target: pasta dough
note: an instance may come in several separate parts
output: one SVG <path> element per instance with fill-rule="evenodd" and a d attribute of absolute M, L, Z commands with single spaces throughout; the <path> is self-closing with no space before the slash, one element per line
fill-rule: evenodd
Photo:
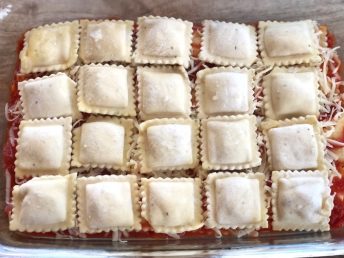
<path fill-rule="evenodd" d="M 226 122 L 220 121 L 209 121 L 207 124 L 207 132 L 208 154 L 209 159 L 210 163 L 221 164 L 228 164 L 245 163 L 249 162 L 252 158 L 252 150 L 250 141 L 249 122 L 248 120 L 243 120 L 239 121 Z"/>
<path fill-rule="evenodd" d="M 167 170 L 193 168 L 197 165 L 198 161 L 197 156 L 197 136 L 196 125 L 194 121 L 187 119 L 153 119 L 140 124 L 139 146 L 140 148 L 142 166 L 141 171 L 148 172 L 156 170 Z"/>
<path fill-rule="evenodd" d="M 271 74 L 266 78 L 265 78 L 263 83 L 265 96 L 264 99 L 266 112 L 266 116 L 273 119 L 282 119 L 310 115 L 319 115 L 318 82 L 317 76 L 315 70 L 311 68 L 287 69 L 275 68 Z"/>
<path fill-rule="evenodd" d="M 46 174 L 67 174 L 69 167 L 71 143 L 71 124 L 72 120 L 70 117 L 64 118 L 48 120 L 37 120 L 21 121 L 20 128 L 15 165 L 16 165 L 15 172 L 17 177 L 21 178 L 27 176 L 32 176 Z"/>
<path fill-rule="evenodd" d="M 80 57 L 85 63 L 113 61 L 130 62 L 131 58 L 132 32 L 134 23 L 133 21 L 109 20 L 94 21 L 82 20 L 81 21 L 82 30 L 80 44 Z"/>
<path fill-rule="evenodd" d="M 226 179 L 217 179 L 215 183 L 216 193 L 216 219 L 219 224 L 227 224 L 241 225 L 257 223 L 261 220 L 261 216 L 260 212 L 261 208 L 261 204 L 259 200 L 259 181 L 256 179 L 246 179 L 238 177 L 230 177 Z"/>
<path fill-rule="evenodd" d="M 136 175 L 101 175 L 103 176 L 84 177 L 78 178 L 77 182 L 78 190 L 78 216 L 80 231 L 83 233 L 89 233 L 108 232 L 112 230 L 126 230 L 128 231 L 141 229 L 139 213 L 139 201 L 137 179 Z"/>
<path fill-rule="evenodd" d="M 190 84 L 185 71 L 183 68 L 173 68 L 171 69 L 166 67 L 164 68 L 138 68 L 139 92 L 139 97 L 140 115 L 142 119 L 147 119 L 165 117 L 187 117 L 191 112 L 191 103 Z"/>
<path fill-rule="evenodd" d="M 129 152 L 128 152 L 131 140 L 132 120 L 126 119 L 104 118 L 91 117 L 87 122 L 81 125 L 81 127 L 74 130 L 74 136 L 75 134 L 73 149 L 73 158 L 72 163 L 74 166 L 97 167 L 105 167 L 125 170 L 127 168 L 127 164 L 129 157 Z"/>
<path fill-rule="evenodd" d="M 133 81 L 133 68 L 111 65 L 92 65 L 81 66 L 80 70 L 78 84 L 79 91 L 78 96 L 78 106 L 81 111 L 89 113 L 96 113 L 113 115 L 132 116 L 136 114 L 134 102 Z"/>
<path fill-rule="evenodd" d="M 72 22 L 68 22 L 42 26 L 37 28 L 35 28 L 25 34 L 24 47 L 20 53 L 21 69 L 22 73 L 38 72 L 58 70 L 63 70 L 72 66 L 77 60 L 78 55 L 77 54 L 79 43 L 79 21 L 74 21 Z"/>
<path fill-rule="evenodd" d="M 147 155 L 148 163 L 153 167 L 168 166 L 172 166 L 189 165 L 193 162 L 192 155 L 192 129 L 190 125 L 178 124 L 171 124 L 169 125 L 158 125 L 152 126 L 147 129 L 147 148 L 148 152 Z"/>
<path fill-rule="evenodd" d="M 121 165 L 123 162 L 124 142 L 125 130 L 123 126 L 105 122 L 95 122 L 84 124 L 81 129 L 80 149 L 80 153 L 79 158 L 81 163 L 107 163 L 105 164 L 112 163 Z"/>
<path fill-rule="evenodd" d="M 234 68 L 218 67 L 216 68 L 206 69 L 202 70 L 197 73 L 196 88 L 196 94 L 198 102 L 199 118 L 221 115 L 252 114 L 254 109 L 252 84 L 253 78 L 253 70 Z"/>
<path fill-rule="evenodd" d="M 329 185 L 326 172 L 317 171 L 313 172 L 309 171 L 300 171 L 302 172 L 294 171 L 278 172 L 274 171 L 272 176 L 273 186 L 273 230 L 308 230 L 319 231 L 329 230 L 329 218 L 333 204 L 333 199 L 330 194 L 331 191 Z"/>
<path fill-rule="evenodd" d="M 75 209 L 74 194 L 74 189 L 76 174 L 73 174 L 65 176 L 51 176 L 37 177 L 22 184 L 15 186 L 13 192 L 14 208 L 10 223 L 10 230 L 42 232 L 63 230 L 74 226 Z"/>
<path fill-rule="evenodd" d="M 200 59 L 211 63 L 214 63 L 220 65 L 229 65 L 250 66 L 257 60 L 257 38 L 254 26 L 249 26 L 249 25 L 206 20 L 203 23 L 202 46 L 200 54 Z"/>
<path fill-rule="evenodd" d="M 202 165 L 204 169 L 230 169 L 254 167 L 260 164 L 260 161 L 258 149 L 256 141 L 255 124 L 255 118 L 252 116 L 231 116 L 233 117 L 216 118 L 203 120 L 202 127 Z"/>
<path fill-rule="evenodd" d="M 272 168 L 273 170 L 304 169 L 314 169 L 318 167 L 318 149 L 317 140 L 312 125 L 306 124 L 298 124 L 270 129 L 268 133 L 269 140 L 271 148 L 271 156 Z"/>
<path fill-rule="evenodd" d="M 19 82 L 18 86 L 20 91 L 21 98 L 23 109 L 25 119 L 46 118 L 65 116 L 71 116 L 75 119 L 80 117 L 80 114 L 77 108 L 76 97 L 76 83 L 63 73 L 58 73 L 58 74 L 26 81 Z"/>
<path fill-rule="evenodd" d="M 315 32 L 316 26 L 315 22 L 308 20 L 303 21 L 289 22 L 259 22 L 259 41 L 260 49 L 262 53 L 263 61 L 266 65 L 288 65 L 305 63 L 318 64 L 321 62 L 318 49 L 319 47 L 319 41 Z"/>
<path fill-rule="evenodd" d="M 150 222 L 153 226 L 157 226 L 174 227 L 192 224 L 195 219 L 194 194 L 194 187 L 193 182 L 149 182 L 149 197 L 148 201 L 150 218 Z"/>
<path fill-rule="evenodd" d="M 138 18 L 138 29 L 137 48 L 134 55 L 134 59 L 135 63 L 166 64 L 174 64 L 183 65 L 187 68 L 189 65 L 192 36 L 192 23 L 173 18 L 148 16 L 150 17 L 142 17 Z"/>
<path fill-rule="evenodd" d="M 143 198 L 142 215 L 149 223 L 155 232 L 168 233 L 176 233 L 198 229 L 203 225 L 202 218 L 201 198 L 200 185 L 201 183 L 199 179 L 185 178 L 177 178 L 173 179 L 167 178 L 152 178 L 148 179 L 144 178 L 142 180 L 141 194 Z"/>
<path fill-rule="evenodd" d="M 267 219 L 267 212 L 265 196 L 265 176 L 261 173 L 218 172 L 209 174 L 206 180 L 207 212 L 207 217 L 206 226 L 210 228 L 227 229 L 231 228 L 234 229 L 253 228 L 257 229 L 268 226 Z"/>
<path fill-rule="evenodd" d="M 90 228 L 100 228 L 118 226 L 131 226 L 134 222 L 134 217 L 132 207 L 130 184 L 127 182 L 99 182 L 101 183 L 90 184 L 86 185 L 86 211 L 88 219 L 88 224 Z"/>

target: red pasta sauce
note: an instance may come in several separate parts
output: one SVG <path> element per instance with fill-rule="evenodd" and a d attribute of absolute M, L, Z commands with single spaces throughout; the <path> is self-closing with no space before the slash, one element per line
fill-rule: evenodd
<path fill-rule="evenodd" d="M 6 134 L 6 141 L 3 150 L 4 170 L 6 174 L 6 183 L 7 187 L 5 212 L 9 217 L 12 209 L 11 198 L 11 192 L 13 187 L 16 183 L 14 170 L 15 166 L 16 140 L 18 133 L 19 124 L 22 118 L 21 116 L 16 116 L 9 112 L 8 117 L 8 126 Z M 331 228 L 336 228 L 344 226 L 344 177 L 340 178 L 333 179 L 332 191 L 335 195 L 334 202 L 334 207 L 330 221 Z M 20 67 L 19 53 L 23 47 L 24 36 L 18 41 L 17 52 L 17 64 L 15 70 L 13 81 L 10 87 L 10 94 L 8 104 L 9 109 L 14 106 L 19 102 L 18 82 L 32 78 L 44 76 L 45 73 L 23 75 L 19 73 Z M 192 54 L 194 61 L 194 66 L 189 69 L 193 71 L 189 74 L 191 82 L 195 80 L 197 71 L 204 68 L 203 63 L 197 59 L 198 54 L 200 50 L 200 37 L 201 25 L 196 25 L 193 27 L 195 36 L 192 45 Z M 129 232 L 121 239 L 133 239 L 146 238 L 165 239 L 171 237 L 165 234 L 154 233 L 151 229 L 147 221 L 143 220 L 142 225 L 144 230 L 137 232 Z M 75 231 L 66 230 L 57 234 L 66 236 L 89 238 L 113 238 L 112 233 L 82 234 L 82 236 Z M 183 233 L 178 235 L 183 238 L 207 237 L 216 235 L 214 230 L 203 228 L 197 230 Z M 55 238 L 57 233 L 22 233 L 28 236 L 49 237 Z M 335 45 L 335 38 L 332 33 L 327 33 L 327 39 L 328 47 L 333 48 Z M 343 68 L 338 57 L 334 59 L 334 67 L 340 64 L 340 68 L 335 74 L 341 78 L 343 72 Z M 344 176 L 344 163 L 337 162 L 336 165 L 339 172 Z M 221 230 L 222 236 L 231 235 L 235 235 L 234 230 Z M 269 216 L 269 225 L 268 229 L 262 229 L 261 232 L 271 231 L 271 216 Z M 331 66 L 328 70 L 328 76 L 333 76 Z M 320 29 L 327 32 L 327 26 L 321 26 Z M 344 143 L 344 131 L 341 139 L 335 139 Z M 206 63 L 207 67 L 214 66 Z M 268 212 L 271 214 L 271 210 Z"/>

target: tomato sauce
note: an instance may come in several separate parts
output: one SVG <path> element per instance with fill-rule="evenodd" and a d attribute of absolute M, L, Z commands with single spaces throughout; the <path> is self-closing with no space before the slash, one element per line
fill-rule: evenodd
<path fill-rule="evenodd" d="M 22 117 L 9 114 L 9 119 L 5 145 L 3 148 L 3 157 L 5 169 L 9 175 L 8 181 L 11 190 L 16 183 L 14 171 L 15 164 L 16 141 L 12 138 L 17 138 L 19 125 Z M 331 215 L 330 222 L 331 228 L 344 227 L 344 177 L 341 178 L 334 178 L 331 189 L 333 194 L 335 194 L 334 201 L 334 208 Z M 44 73 L 23 75 L 19 73 L 20 62 L 19 57 L 19 53 L 23 46 L 24 36 L 18 41 L 17 52 L 17 63 L 13 82 L 10 87 L 10 94 L 8 106 L 12 107 L 19 102 L 18 82 L 32 78 L 45 75 Z M 201 43 L 200 38 L 200 34 L 202 27 L 196 24 L 193 29 L 195 36 L 192 45 L 192 54 L 194 61 L 194 66 L 189 69 L 193 71 L 189 75 L 191 81 L 195 81 L 197 71 L 205 67 L 213 67 L 214 65 L 203 63 L 197 59 L 200 49 Z M 147 221 L 142 221 L 143 230 L 139 232 L 127 232 L 122 239 L 139 239 L 146 238 L 161 239 L 172 238 L 165 234 L 154 233 L 151 229 Z M 76 238 L 80 237 L 85 238 L 105 238 L 112 239 L 112 233 L 81 234 L 73 230 L 66 230 L 57 234 L 60 236 L 71 237 Z M 203 228 L 189 232 L 178 234 L 181 238 L 187 238 L 214 237 L 218 234 L 213 230 Z M 329 47 L 332 48 L 335 46 L 335 36 L 327 31 L 327 26 L 321 26 L 320 29 L 328 32 L 327 42 Z M 55 238 L 57 233 L 22 233 L 28 236 L 37 237 L 48 237 Z M 334 67 L 340 64 L 340 67 L 336 74 L 340 79 L 343 72 L 343 66 L 340 62 L 339 58 L 336 58 Z M 233 230 L 219 230 L 223 236 L 231 236 L 237 233 Z M 10 217 L 12 207 L 10 201 L 6 203 L 5 212 Z M 337 161 L 336 165 L 339 172 L 344 175 L 344 164 Z M 269 216 L 269 228 L 260 230 L 260 232 L 267 232 L 272 231 L 271 220 L 271 216 Z M 332 69 L 328 68 L 328 76 L 334 76 Z M 11 197 L 11 191 L 7 197 L 8 201 Z M 344 142 L 344 132 L 341 140 Z M 269 212 L 271 215 L 271 207 Z"/>

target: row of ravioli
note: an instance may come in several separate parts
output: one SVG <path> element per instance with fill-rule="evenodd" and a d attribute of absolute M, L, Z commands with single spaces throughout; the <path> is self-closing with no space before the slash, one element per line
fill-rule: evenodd
<path fill-rule="evenodd" d="M 261 153 L 258 146 L 263 147 L 262 139 L 258 145 L 257 121 L 254 115 L 239 115 L 237 116 L 223 116 L 213 117 L 199 121 L 190 119 L 174 118 L 166 119 L 152 119 L 139 124 L 132 119 L 91 116 L 80 126 L 72 129 L 72 117 L 35 120 L 23 120 L 20 124 L 15 164 L 15 176 L 19 178 L 44 175 L 69 174 L 70 166 L 85 168 L 105 168 L 114 170 L 147 173 L 191 169 L 197 169 L 201 160 L 203 170 L 231 170 L 252 169 L 261 165 Z M 272 120 L 261 123 L 265 138 L 268 158 L 271 170 L 322 170 L 326 169 L 324 158 L 324 137 L 315 116 L 303 117 L 277 121 Z"/>
<path fill-rule="evenodd" d="M 319 84 L 319 69 L 311 67 L 296 67 L 282 68 L 276 67 L 263 77 L 262 88 L 258 87 L 259 82 L 254 69 L 226 67 L 205 68 L 196 73 L 195 91 L 192 90 L 193 84 L 189 79 L 187 72 L 182 66 L 139 66 L 136 70 L 132 67 L 103 64 L 82 65 L 76 73 L 70 76 L 77 78 L 77 83 L 64 73 L 59 73 L 48 76 L 22 81 L 18 84 L 24 119 L 34 119 L 72 116 L 74 121 L 82 117 L 80 112 L 85 113 L 131 117 L 139 115 L 140 120 L 177 117 L 188 118 L 197 110 L 197 118 L 203 118 L 222 115 L 254 114 L 253 113 L 258 102 L 264 102 L 265 117 L 276 120 L 309 115 L 319 115 L 319 97 L 320 93 Z M 264 98 L 261 97 L 261 89 L 264 93 Z"/>
<path fill-rule="evenodd" d="M 135 27 L 133 21 L 107 20 L 90 21 L 86 20 L 67 22 L 41 26 L 26 32 L 24 40 L 24 47 L 20 54 L 21 72 L 26 73 L 65 70 L 77 63 L 79 56 L 84 64 L 92 63 L 113 62 L 143 64 L 174 64 L 188 67 L 190 63 L 193 37 L 193 23 L 173 18 L 148 16 L 139 18 Z M 260 61 L 259 52 L 264 65 L 287 65 L 304 64 L 319 65 L 321 61 L 319 49 L 326 37 L 317 26 L 316 22 L 308 20 L 289 22 L 261 21 L 258 25 L 258 34 L 254 26 L 229 22 L 225 22 L 205 20 L 200 28 L 195 25 L 195 38 L 201 32 L 201 42 L 194 41 L 195 45 L 200 44 L 199 60 L 219 65 L 249 67 Z M 135 51 L 131 48 L 135 39 Z"/>
<path fill-rule="evenodd" d="M 271 198 L 272 208 L 272 230 L 293 230 L 322 231 L 329 230 L 329 219 L 333 203 L 326 171 L 273 171 L 272 176 L 272 190 L 268 192 L 265 180 L 265 175 L 261 173 L 236 173 L 221 172 L 209 174 L 205 181 L 198 178 L 141 178 L 139 181 L 136 175 L 110 175 L 91 177 L 77 177 L 75 173 L 64 176 L 51 176 L 37 177 L 13 188 L 13 194 L 14 206 L 10 222 L 10 230 L 15 230 L 33 232 L 55 232 L 77 227 L 81 233 L 94 233 L 114 231 L 153 231 L 159 233 L 178 233 L 195 230 L 204 226 L 215 229 L 242 229 L 257 230 L 268 227 L 268 210 Z M 149 226 L 145 225 L 144 221 L 148 222 Z"/>

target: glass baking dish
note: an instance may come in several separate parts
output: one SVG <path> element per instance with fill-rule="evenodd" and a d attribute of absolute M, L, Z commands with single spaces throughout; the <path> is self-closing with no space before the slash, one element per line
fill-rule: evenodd
<path fill-rule="evenodd" d="M 9 88 L 16 60 L 16 49 L 17 41 L 25 31 L 33 27 L 54 22 L 84 18 L 90 19 L 119 17 L 125 19 L 135 19 L 139 16 L 151 14 L 155 15 L 179 17 L 198 23 L 205 19 L 223 20 L 249 23 L 261 20 L 294 20 L 311 18 L 328 25 L 337 38 L 337 45 L 344 45 L 344 31 L 339 21 L 338 17 L 344 14 L 344 6 L 340 0 L 331 1 L 331 5 L 324 6 L 322 0 L 296 2 L 260 0 L 259 4 L 249 0 L 233 1 L 155 1 L 151 0 L 139 1 L 73 0 L 58 0 L 42 1 L 36 0 L 14 1 L 2 0 L 0 4 L 0 72 L 1 90 L 0 99 L 2 111 L 8 98 Z M 258 237 L 225 237 L 221 239 L 203 237 L 179 240 L 159 240 L 135 239 L 127 241 L 116 241 L 96 239 L 79 240 L 61 239 L 54 240 L 30 237 L 8 230 L 8 218 L 3 211 L 0 217 L 0 256 L 41 257 L 105 257 L 121 255 L 146 256 L 162 255 L 171 256 L 231 255 L 273 256 L 289 256 L 300 257 L 337 255 L 344 254 L 344 229 L 338 229 L 323 233 L 306 233 L 302 232 L 286 233 L 263 233 Z M 2 171 L 0 185 L 0 205 L 3 210 L 5 199 L 5 188 L 4 171 Z M 6 123 L 3 112 L 1 112 L 0 125 L 2 134 L 1 141 L 1 147 L 4 142 Z M 342 60 L 343 54 L 339 50 L 339 54 Z"/>

